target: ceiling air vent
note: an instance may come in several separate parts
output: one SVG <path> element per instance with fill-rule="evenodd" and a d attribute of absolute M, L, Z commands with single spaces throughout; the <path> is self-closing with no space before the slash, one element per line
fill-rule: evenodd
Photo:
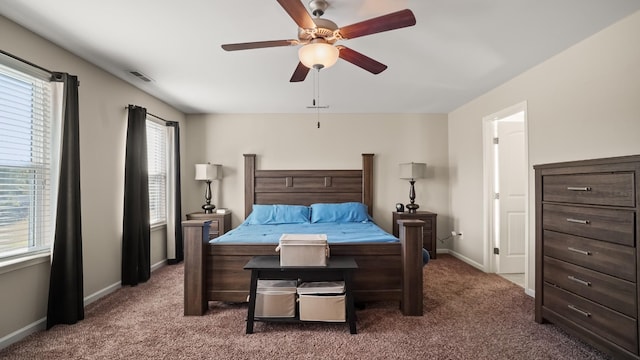
<path fill-rule="evenodd" d="M 152 82 L 153 80 L 149 77 L 142 73 L 137 71 L 129 71 L 129 73 L 145 82 Z"/>

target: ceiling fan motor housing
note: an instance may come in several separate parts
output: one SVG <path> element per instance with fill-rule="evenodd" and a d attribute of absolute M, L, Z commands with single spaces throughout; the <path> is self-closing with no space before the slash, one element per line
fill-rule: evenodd
<path fill-rule="evenodd" d="M 312 19 L 316 25 L 316 29 L 305 29 L 301 28 L 299 29 L 298 38 L 302 43 L 305 43 L 316 38 L 320 38 L 324 39 L 331 44 L 335 43 L 338 39 L 336 36 L 336 30 L 338 30 L 338 26 L 332 21 L 327 19 L 319 18 Z"/>
<path fill-rule="evenodd" d="M 321 0 L 313 0 L 309 2 L 309 8 L 311 9 L 311 13 L 315 16 L 318 17 L 322 16 L 329 5 L 327 1 Z"/>

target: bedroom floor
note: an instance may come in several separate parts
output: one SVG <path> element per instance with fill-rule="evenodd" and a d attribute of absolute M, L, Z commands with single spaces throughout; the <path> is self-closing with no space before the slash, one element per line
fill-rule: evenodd
<path fill-rule="evenodd" d="M 371 303 L 357 313 L 357 335 L 350 334 L 345 323 L 286 323 L 258 322 L 252 335 L 246 335 L 247 304 L 240 303 L 209 302 L 209 308 L 205 316 L 183 316 L 184 264 L 164 266 L 154 271 L 150 280 L 135 287 L 124 287 L 86 306 L 84 320 L 72 325 L 57 325 L 47 331 L 40 331 L 0 351 L 0 360 L 27 359 L 51 360 L 66 359 L 174 359 L 179 360 L 204 359 L 396 359 L 507 360 L 511 359 L 604 360 L 608 357 L 550 324 L 539 325 L 533 321 L 534 300 L 518 287 L 492 274 L 485 273 L 451 256 L 444 255 L 423 269 L 423 274 L 429 281 L 424 282 L 424 316 L 403 317 L 394 302 Z"/>

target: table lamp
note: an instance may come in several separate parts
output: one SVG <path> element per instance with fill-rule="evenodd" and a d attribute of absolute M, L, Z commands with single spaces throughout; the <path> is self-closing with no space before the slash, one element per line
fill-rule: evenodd
<path fill-rule="evenodd" d="M 410 190 L 409 195 L 410 199 L 410 203 L 406 205 L 406 207 L 409 213 L 416 213 L 416 211 L 419 207 L 419 205 L 415 203 L 415 187 L 414 189 L 415 180 L 420 178 L 424 178 L 426 173 L 426 163 L 416 163 L 412 162 L 410 163 L 404 163 L 399 165 L 400 178 L 405 180 L 409 180 L 410 184 Z"/>
<path fill-rule="evenodd" d="M 222 165 L 216 164 L 212 164 L 208 163 L 206 164 L 195 164 L 195 180 L 205 181 L 207 185 L 205 191 L 205 199 L 206 203 L 202 207 L 205 213 L 212 213 L 215 208 L 215 205 L 211 204 L 212 195 L 211 188 L 211 182 L 214 180 L 220 179 L 222 174 Z"/>

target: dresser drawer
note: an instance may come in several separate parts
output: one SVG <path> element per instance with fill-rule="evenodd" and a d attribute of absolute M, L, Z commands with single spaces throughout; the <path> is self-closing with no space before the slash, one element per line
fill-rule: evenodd
<path fill-rule="evenodd" d="M 634 283 L 604 274 L 575 265 L 551 258 L 545 256 L 544 263 L 544 277 L 546 282 L 556 285 L 564 289 L 615 310 L 635 319 L 637 317 L 636 288 Z"/>
<path fill-rule="evenodd" d="M 634 173 L 597 173 L 595 174 L 553 175 L 544 176 L 543 181 L 543 201 L 616 206 L 635 207 L 634 177 Z"/>
<path fill-rule="evenodd" d="M 635 212 L 629 210 L 593 208 L 565 205 L 543 204 L 543 229 L 549 230 L 617 243 L 622 245 L 635 246 L 634 238 Z"/>
<path fill-rule="evenodd" d="M 627 246 L 565 234 L 547 230 L 543 231 L 544 241 L 544 254 L 551 257 L 562 260 L 636 283 L 636 252 L 635 248 Z"/>
<path fill-rule="evenodd" d="M 585 328 L 614 343 L 633 353 L 638 354 L 637 329 L 637 321 L 629 317 L 551 285 L 544 284 L 543 306 L 548 309 Z"/>

